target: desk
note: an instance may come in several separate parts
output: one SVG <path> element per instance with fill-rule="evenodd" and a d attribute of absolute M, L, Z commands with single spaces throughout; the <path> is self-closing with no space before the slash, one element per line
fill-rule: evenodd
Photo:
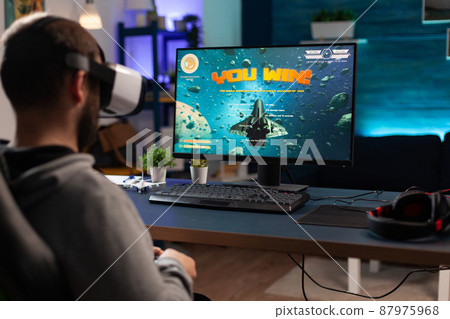
<path fill-rule="evenodd" d="M 334 257 L 351 257 L 361 259 L 373 259 L 388 262 L 394 262 L 419 265 L 450 265 L 450 237 L 445 235 L 435 236 L 424 241 L 402 242 L 378 238 L 370 233 L 367 229 L 306 225 L 299 226 L 292 219 L 297 219 L 309 212 L 318 205 L 333 204 L 333 200 L 310 201 L 302 208 L 291 214 L 292 218 L 284 214 L 280 215 L 203 209 L 178 206 L 171 207 L 164 205 L 150 204 L 148 200 L 149 194 L 140 194 L 129 189 L 128 194 L 136 206 L 145 224 L 152 225 L 150 231 L 154 239 L 194 243 L 280 251 L 319 255 L 330 255 Z M 366 192 L 359 190 L 335 189 L 310 187 L 307 191 L 313 199 L 334 195 L 351 196 Z M 449 284 L 448 271 L 442 271 L 440 275 L 439 300 L 449 300 Z M 386 192 L 380 195 L 373 194 L 363 198 L 391 200 L 395 198 L 398 193 Z M 372 207 L 378 203 L 360 201 L 355 205 L 359 206 Z M 186 182 L 186 180 L 168 180 L 168 184 Z"/>

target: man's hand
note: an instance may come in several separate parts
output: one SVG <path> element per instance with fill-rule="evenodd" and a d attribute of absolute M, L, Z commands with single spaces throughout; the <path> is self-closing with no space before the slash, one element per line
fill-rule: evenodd
<path fill-rule="evenodd" d="M 177 260 L 182 264 L 189 275 L 193 280 L 195 279 L 197 275 L 196 271 L 196 267 L 194 259 L 176 250 L 169 248 L 163 251 L 159 249 L 162 253 L 158 256 L 157 253 L 157 247 L 154 247 L 154 249 L 155 255 L 159 257 L 160 258 L 173 258 Z"/>
<path fill-rule="evenodd" d="M 154 246 L 153 249 L 155 257 L 157 257 L 157 258 L 165 251 L 160 248 L 161 247 Z"/>

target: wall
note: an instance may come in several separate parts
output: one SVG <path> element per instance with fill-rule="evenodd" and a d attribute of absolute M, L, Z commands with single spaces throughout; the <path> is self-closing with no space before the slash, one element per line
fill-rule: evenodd
<path fill-rule="evenodd" d="M 374 136 L 394 134 L 421 134 L 436 133 L 442 137 L 450 128 L 450 91 L 448 85 L 450 70 L 450 61 L 445 60 L 446 44 L 446 31 L 450 24 L 431 24 L 423 25 L 421 21 L 422 9 L 422 0 L 380 0 L 356 23 L 356 38 L 367 39 L 367 43 L 359 43 L 358 48 L 356 112 L 356 134 Z M 273 0 L 273 40 L 275 44 L 295 44 L 302 40 L 311 40 L 309 20 L 322 8 L 332 9 L 343 8 L 353 9 L 359 15 L 374 2 L 371 0 L 325 0 L 307 1 L 295 0 L 289 1 Z"/>
<path fill-rule="evenodd" d="M 242 28 L 241 15 L 241 0 L 229 0 L 225 1 L 221 0 L 203 0 L 204 22 L 204 46 L 240 46 L 242 42 L 242 37 L 241 32 Z"/>
<path fill-rule="evenodd" d="M 133 58 L 125 54 L 125 64 L 129 67 L 135 69 L 147 78 L 153 77 L 153 65 L 152 42 L 152 38 L 149 34 L 148 36 L 131 37 L 125 38 L 125 49 Z M 170 31 L 174 30 L 173 24 L 173 20 L 181 20 L 185 14 L 194 14 L 200 17 L 200 19 L 203 23 L 203 0 L 192 0 L 188 1 L 182 0 L 155 0 L 158 16 L 165 16 L 166 28 Z M 187 46 L 187 42 L 183 39 L 178 41 L 169 41 L 167 44 L 167 53 L 168 72 L 174 70 L 175 66 L 176 52 L 176 48 L 182 48 Z M 160 58 L 164 52 L 161 48 L 163 44 L 161 38 L 159 38 L 159 48 L 158 53 Z M 126 27 L 135 27 L 134 19 L 128 23 L 124 23 Z M 160 65 L 159 72 L 162 72 L 162 65 Z M 157 81 L 164 81 L 161 77 Z M 134 13 L 130 13 L 132 17 Z"/>
<path fill-rule="evenodd" d="M 273 0 L 244 0 L 242 3 L 242 46 L 267 46 L 272 44 L 272 4 Z"/>

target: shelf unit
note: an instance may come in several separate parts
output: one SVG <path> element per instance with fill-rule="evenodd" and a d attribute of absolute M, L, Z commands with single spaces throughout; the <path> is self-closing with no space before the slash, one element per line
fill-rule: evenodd
<path fill-rule="evenodd" d="M 157 80 L 159 74 L 164 74 L 168 70 L 167 51 L 168 42 L 176 40 L 186 40 L 187 36 L 186 32 L 175 32 L 163 30 L 159 30 L 157 26 L 157 22 L 153 21 L 151 26 L 142 27 L 126 28 L 123 23 L 118 23 L 119 63 L 125 65 L 125 39 L 129 37 L 144 36 L 151 36 L 151 44 L 153 56 L 153 79 Z M 170 97 L 160 97 L 160 88 L 155 82 L 152 90 L 153 96 L 149 98 L 146 98 L 145 108 L 154 110 L 154 128 L 158 133 L 161 129 L 161 104 L 168 103 L 174 103 Z M 158 43 L 158 38 L 162 39 L 162 68 L 160 72 L 159 68 Z"/>

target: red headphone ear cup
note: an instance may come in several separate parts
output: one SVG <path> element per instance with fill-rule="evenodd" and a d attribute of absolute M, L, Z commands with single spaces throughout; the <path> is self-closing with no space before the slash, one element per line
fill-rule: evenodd
<path fill-rule="evenodd" d="M 393 217 L 395 220 L 406 221 L 421 222 L 425 222 L 432 219 L 432 215 L 433 205 L 430 196 L 425 193 L 421 191 L 409 191 L 398 196 L 395 200 L 393 204 Z"/>

